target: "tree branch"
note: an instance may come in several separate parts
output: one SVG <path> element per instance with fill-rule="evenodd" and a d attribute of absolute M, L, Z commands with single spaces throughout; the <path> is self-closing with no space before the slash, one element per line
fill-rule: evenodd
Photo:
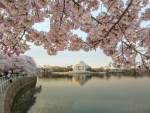
<path fill-rule="evenodd" d="M 109 7 L 107 11 L 108 12 L 111 7 L 117 0 L 116 0 L 112 2 Z"/>
<path fill-rule="evenodd" d="M 130 42 L 127 38 L 124 31 L 123 30 L 120 26 L 118 22 L 118 25 L 120 29 L 124 36 L 124 37 L 128 42 L 129 44 Z"/>
<path fill-rule="evenodd" d="M 37 14 L 39 21 L 40 21 L 38 10 L 35 2 L 34 3 L 36 8 Z"/>
<path fill-rule="evenodd" d="M 95 20 L 98 24 L 103 24 L 99 22 L 95 17 L 91 16 L 91 18 Z M 79 3 L 74 0 L 72 0 L 75 4 L 76 5 L 79 7 L 81 7 L 81 5 L 79 4 L 77 4 Z"/>
<path fill-rule="evenodd" d="M 65 0 L 64 1 L 63 8 L 62 15 L 60 19 L 60 27 L 62 23 L 63 14 L 64 16 L 65 6 Z"/>
<path fill-rule="evenodd" d="M 131 5 L 133 0 L 131 0 L 127 7 L 126 8 L 117 21 L 109 30 L 105 36 L 106 37 L 107 37 L 113 28 L 117 25 L 124 15 L 128 10 L 130 6 Z"/>

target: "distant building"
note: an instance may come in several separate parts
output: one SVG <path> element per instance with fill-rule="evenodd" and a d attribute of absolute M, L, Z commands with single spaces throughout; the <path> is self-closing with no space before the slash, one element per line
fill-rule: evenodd
<path fill-rule="evenodd" d="M 74 65 L 73 66 L 73 71 L 76 72 L 83 72 L 87 71 L 88 65 L 83 62 L 84 61 L 80 61 L 78 62 Z"/>

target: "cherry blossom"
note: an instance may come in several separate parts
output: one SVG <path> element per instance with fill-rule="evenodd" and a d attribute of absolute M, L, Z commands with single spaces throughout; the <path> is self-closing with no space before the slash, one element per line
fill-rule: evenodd
<path fill-rule="evenodd" d="M 144 27 L 141 26 L 142 22 L 146 22 L 149 24 L 150 16 L 149 0 L 126 0 L 128 1 L 120 0 L 61 0 L 1 0 L 0 3 L 0 48 L 3 52 L 9 56 L 22 54 L 30 48 L 27 42 L 31 42 L 38 46 L 42 45 L 49 55 L 57 55 L 58 51 L 62 51 L 67 49 L 71 51 L 75 51 L 84 50 L 86 51 L 95 50 L 98 48 L 102 49 L 106 55 L 111 57 L 116 62 L 118 66 L 122 65 L 125 67 L 131 67 L 137 64 L 136 59 L 138 55 L 141 57 L 141 65 L 148 69 L 150 67 L 149 63 L 150 53 L 150 45 L 149 41 L 150 35 L 150 29 L 149 25 L 148 25 Z M 37 30 L 33 28 L 33 25 L 44 21 L 44 18 L 48 18 L 50 21 L 50 30 L 47 32 Z M 77 29 L 79 29 L 83 32 L 87 34 L 86 40 L 85 40 L 72 32 Z M 93 11 L 99 10 L 100 9 L 102 10 L 98 13 L 96 17 L 93 15 Z M 106 10 L 103 10 L 104 6 Z M 143 51 L 138 51 L 141 49 Z"/>
<path fill-rule="evenodd" d="M 9 57 L 5 54 L 3 53 L 5 52 L 0 51 L 0 70 L 7 70 L 12 67 L 11 63 L 9 62 L 11 62 L 11 58 Z"/>
<path fill-rule="evenodd" d="M 7 57 L 9 56 L 3 53 L 5 52 L 1 51 L 0 52 L 0 70 L 4 71 L 5 69 L 5 71 L 10 69 L 12 70 L 16 69 L 20 69 L 21 71 L 26 73 L 29 74 L 33 74 L 37 73 L 38 69 L 36 64 L 33 58 L 29 56 L 23 55 L 18 56 L 14 55 L 10 56 L 12 57 Z"/>

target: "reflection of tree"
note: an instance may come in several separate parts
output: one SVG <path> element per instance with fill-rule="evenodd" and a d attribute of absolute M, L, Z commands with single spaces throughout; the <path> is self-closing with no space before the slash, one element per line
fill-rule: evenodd
<path fill-rule="evenodd" d="M 46 76 L 44 75 L 42 76 L 38 76 L 38 80 L 41 81 L 47 81 L 45 82 L 49 81 L 54 80 L 59 80 L 64 79 L 71 80 L 73 78 L 71 76 L 67 75 L 50 75 Z"/>
<path fill-rule="evenodd" d="M 36 101 L 36 97 L 37 99 L 36 94 L 41 92 L 42 87 L 41 86 L 37 86 L 39 87 L 33 88 L 25 93 L 22 97 L 18 99 L 18 101 L 14 106 L 12 113 L 27 113 L 29 109 L 33 106 Z"/>
<path fill-rule="evenodd" d="M 148 74 L 141 75 L 137 73 L 108 73 L 104 74 L 93 74 L 89 76 L 87 76 L 87 79 L 90 80 L 92 78 L 96 78 L 108 80 L 112 77 L 116 77 L 120 79 L 120 78 L 125 77 L 132 77 L 137 78 L 146 76 L 150 77 L 150 75 Z M 72 81 L 73 76 L 65 75 L 54 75 L 44 76 L 45 75 L 37 77 L 39 78 L 39 81 L 43 81 L 44 79 L 44 81 L 59 80 L 66 79 L 70 81 Z"/>
<path fill-rule="evenodd" d="M 134 78 L 132 77 L 137 78 L 146 77 L 144 76 L 150 77 L 150 75 L 145 73 L 143 75 L 138 73 L 107 73 L 104 75 L 91 75 L 92 79 L 93 77 L 96 78 L 109 80 L 111 77 L 115 77 L 120 79 L 121 78 L 126 77 L 130 77 Z"/>

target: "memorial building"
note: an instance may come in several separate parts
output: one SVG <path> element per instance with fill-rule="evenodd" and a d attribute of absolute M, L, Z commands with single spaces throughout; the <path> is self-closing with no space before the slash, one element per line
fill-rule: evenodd
<path fill-rule="evenodd" d="M 86 72 L 88 67 L 89 66 L 82 61 L 80 61 L 78 62 L 74 65 L 73 66 L 73 71 L 76 72 Z"/>

